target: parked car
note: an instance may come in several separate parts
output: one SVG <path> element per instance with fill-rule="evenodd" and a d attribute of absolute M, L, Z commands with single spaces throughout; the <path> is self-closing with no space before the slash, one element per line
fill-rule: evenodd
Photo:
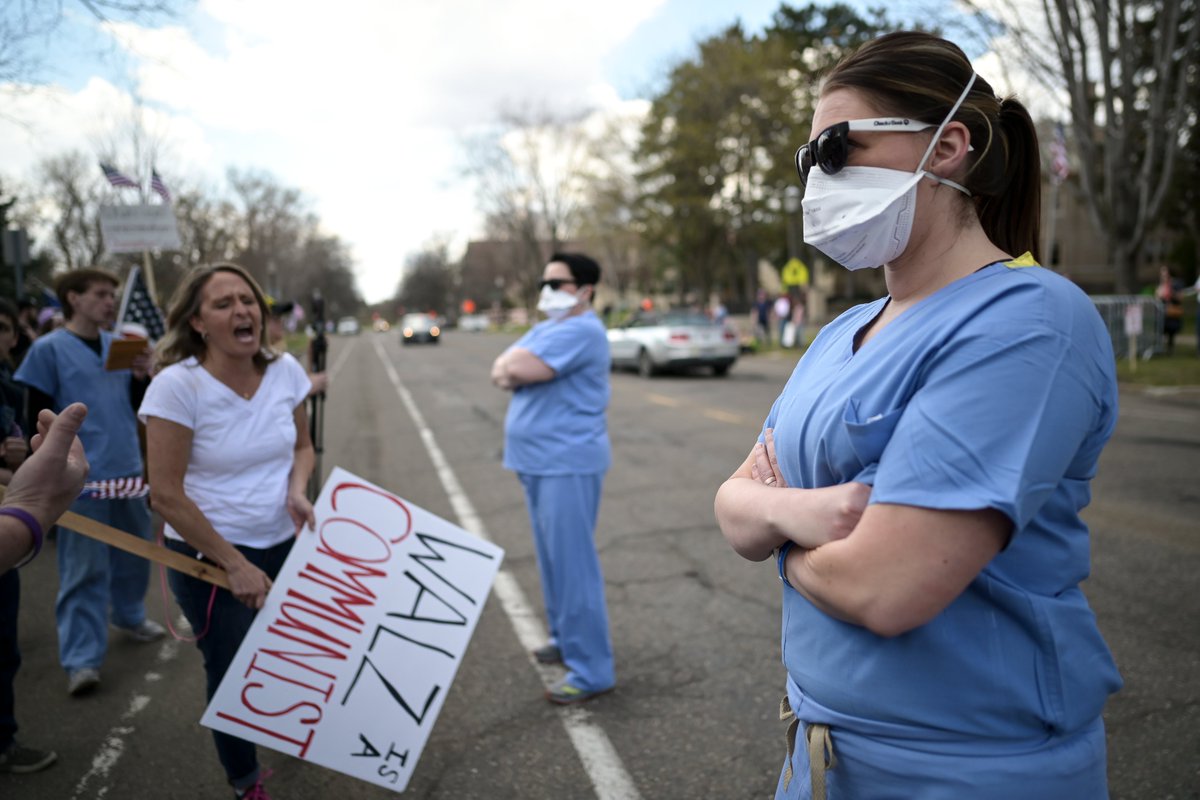
<path fill-rule="evenodd" d="M 441 331 L 435 319 L 425 314 L 414 313 L 405 315 L 402 319 L 400 325 L 402 333 L 402 343 L 405 345 L 424 342 L 435 344 L 439 341 Z"/>
<path fill-rule="evenodd" d="M 632 368 L 647 377 L 669 370 L 682 370 L 697 367 L 709 367 L 715 375 L 724 376 L 736 361 L 740 350 L 736 333 L 714 322 L 702 313 L 682 311 L 638 312 L 625 324 L 607 331 L 613 368 Z"/>
<path fill-rule="evenodd" d="M 483 314 L 471 314 L 461 316 L 458 320 L 458 328 L 463 331 L 470 332 L 484 332 L 488 330 L 489 322 L 487 315 Z"/>
<path fill-rule="evenodd" d="M 338 320 L 336 328 L 336 333 L 340 335 L 358 335 L 360 332 L 360 324 L 355 317 L 346 316 Z"/>

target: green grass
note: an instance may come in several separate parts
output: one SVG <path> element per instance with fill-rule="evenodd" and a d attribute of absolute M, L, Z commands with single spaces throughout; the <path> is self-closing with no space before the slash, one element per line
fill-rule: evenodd
<path fill-rule="evenodd" d="M 1122 383 L 1150 386 L 1200 386 L 1200 360 L 1197 356 L 1194 341 L 1182 340 L 1177 336 L 1174 355 L 1159 355 L 1146 361 L 1139 360 L 1134 367 L 1127 358 L 1117 362 L 1118 380 Z"/>

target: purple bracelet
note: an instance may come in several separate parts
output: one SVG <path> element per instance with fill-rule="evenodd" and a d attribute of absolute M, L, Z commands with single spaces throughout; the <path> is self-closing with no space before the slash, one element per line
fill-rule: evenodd
<path fill-rule="evenodd" d="M 0 515 L 13 517 L 23 522 L 29 529 L 33 537 L 34 543 L 33 551 L 16 566 L 23 567 L 37 556 L 42 548 L 44 539 L 44 534 L 40 524 L 33 515 L 23 509 L 15 507 L 0 507 Z"/>

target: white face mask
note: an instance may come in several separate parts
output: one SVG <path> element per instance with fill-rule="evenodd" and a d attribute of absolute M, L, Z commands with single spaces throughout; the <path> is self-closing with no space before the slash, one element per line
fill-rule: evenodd
<path fill-rule="evenodd" d="M 899 257 L 906 248 L 911 234 L 919 182 L 925 177 L 950 186 L 970 196 L 970 191 L 955 182 L 925 172 L 924 168 L 942 132 L 967 96 L 976 79 L 974 73 L 959 98 L 934 134 L 929 146 L 914 172 L 874 167 L 845 167 L 833 176 L 815 168 L 810 172 L 803 202 L 804 240 L 850 270 L 878 267 Z"/>
<path fill-rule="evenodd" d="M 555 290 L 549 286 L 545 286 L 540 293 L 537 309 L 553 320 L 558 320 L 568 315 L 579 302 L 579 298 L 575 295 L 561 289 Z"/>

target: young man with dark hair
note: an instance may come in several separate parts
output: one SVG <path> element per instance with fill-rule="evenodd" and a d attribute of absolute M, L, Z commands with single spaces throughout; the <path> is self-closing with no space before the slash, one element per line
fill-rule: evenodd
<path fill-rule="evenodd" d="M 149 352 L 138 358 L 131 370 L 105 370 L 105 364 L 113 337 L 109 330 L 115 320 L 117 279 L 109 273 L 96 269 L 78 269 L 63 274 L 56 287 L 66 321 L 64 327 L 36 339 L 14 377 L 29 387 L 31 418 L 43 407 L 59 412 L 75 401 L 86 401 L 90 410 L 79 433 L 91 465 L 91 482 L 70 510 L 132 534 L 150 539 L 151 521 L 146 501 L 135 413 L 148 384 Z M 163 627 L 145 617 L 144 600 L 149 578 L 148 562 L 61 526 L 56 546 L 60 584 L 56 607 L 60 661 L 68 675 L 68 691 L 72 696 L 86 694 L 100 685 L 99 669 L 106 653 L 108 619 L 137 641 L 152 642 L 164 636 Z"/>
<path fill-rule="evenodd" d="M 567 676 L 546 691 L 546 698 L 556 704 L 576 704 L 611 690 L 615 684 L 614 662 L 608 624 L 603 577 L 594 537 L 603 482 L 611 457 L 605 414 L 610 395 L 610 356 L 605 328 L 590 307 L 601 270 L 596 262 L 583 254 L 555 253 L 544 269 L 538 309 L 548 316 L 497 358 L 490 373 L 495 386 L 513 393 L 505 423 L 504 466 L 516 472 L 524 490 L 530 515 L 551 641 L 533 653 L 541 663 L 563 663 Z"/>

